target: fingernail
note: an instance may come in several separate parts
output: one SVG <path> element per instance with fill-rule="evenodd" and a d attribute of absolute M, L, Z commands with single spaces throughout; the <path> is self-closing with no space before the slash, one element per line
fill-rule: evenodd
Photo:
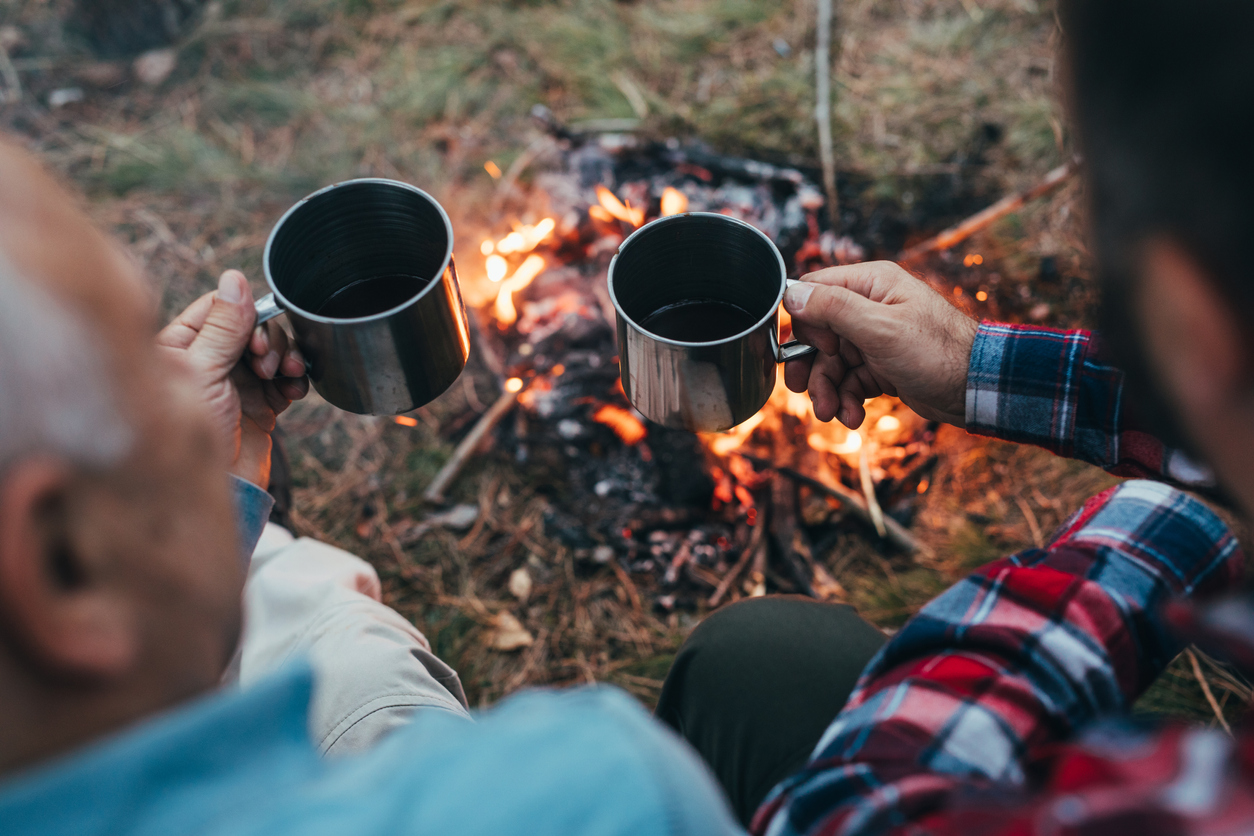
<path fill-rule="evenodd" d="M 269 351 L 270 347 L 270 342 L 267 329 L 264 327 L 259 326 L 254 330 L 259 339 L 263 347 L 263 353 Z"/>
<path fill-rule="evenodd" d="M 235 271 L 226 271 L 220 278 L 216 297 L 229 304 L 238 304 L 244 299 L 245 292 L 244 283 L 245 279 L 241 274 Z"/>
<path fill-rule="evenodd" d="M 814 284 L 807 282 L 798 282 L 787 289 L 784 298 L 784 307 L 792 314 L 797 314 L 803 311 L 814 289 Z"/>
<path fill-rule="evenodd" d="M 277 371 L 281 358 L 277 351 L 270 351 L 263 359 L 261 363 L 261 367 L 264 377 L 268 379 L 272 379 Z"/>

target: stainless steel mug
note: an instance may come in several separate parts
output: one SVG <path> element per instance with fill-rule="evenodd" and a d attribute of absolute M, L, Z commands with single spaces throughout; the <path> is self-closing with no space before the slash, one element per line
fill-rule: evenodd
<path fill-rule="evenodd" d="M 420 407 L 442 394 L 461 374 L 469 354 L 468 322 L 453 263 L 453 231 L 446 212 L 430 195 L 408 184 L 384 179 L 356 179 L 330 186 L 309 195 L 286 212 L 272 230 L 264 251 L 264 276 L 272 292 L 255 304 L 259 323 L 286 312 L 313 385 L 327 401 L 347 411 L 368 414 L 396 414 Z"/>
<path fill-rule="evenodd" d="M 664 426 L 702 432 L 727 430 L 743 422 L 763 407 L 775 387 L 778 363 L 815 351 L 794 341 L 781 346 L 778 339 L 778 310 L 788 283 L 782 256 L 769 237 L 749 224 L 724 215 L 694 212 L 662 218 L 643 226 L 626 239 L 611 262 L 608 274 L 609 293 L 616 311 L 621 380 L 628 399 L 647 418 Z M 694 300 L 714 301 L 740 309 L 753 324 L 725 338 L 703 342 L 690 342 L 658 336 L 641 325 L 645 320 L 663 310 Z"/>

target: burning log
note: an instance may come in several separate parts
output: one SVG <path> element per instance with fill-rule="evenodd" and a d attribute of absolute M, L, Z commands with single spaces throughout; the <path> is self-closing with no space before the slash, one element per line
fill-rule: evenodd
<path fill-rule="evenodd" d="M 839 484 L 829 484 L 801 473 L 789 467 L 780 466 L 768 460 L 745 453 L 737 453 L 758 466 L 773 470 L 790 479 L 813 489 L 831 496 L 847 504 L 852 512 L 866 523 L 874 525 L 872 515 L 862 496 L 856 492 Z M 916 539 L 899 523 L 890 517 L 884 517 L 883 521 L 887 540 L 907 553 L 925 555 L 930 554 L 930 550 Z"/>
<path fill-rule="evenodd" d="M 1079 159 L 1075 158 L 1049 172 L 1039 183 L 1028 189 L 1008 196 L 933 237 L 902 252 L 897 259 L 901 264 L 909 263 L 931 252 L 950 248 L 1005 216 L 1019 209 L 1027 203 L 1051 192 L 1067 181 L 1079 168 Z"/>

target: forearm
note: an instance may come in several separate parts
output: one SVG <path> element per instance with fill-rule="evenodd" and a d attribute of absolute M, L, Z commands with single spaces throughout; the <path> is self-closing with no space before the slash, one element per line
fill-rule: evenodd
<path fill-rule="evenodd" d="M 1089 462 L 1120 476 L 1138 476 L 1197 486 L 1210 484 L 1210 474 L 1135 425 L 1126 406 L 1123 372 L 1101 359 L 1097 338 L 1088 331 L 1007 325 L 982 322 L 972 350 L 967 380 L 966 427 L 969 432 L 1043 447 L 1057 454 Z"/>
<path fill-rule="evenodd" d="M 771 826 L 773 834 L 875 830 L 904 825 L 941 809 L 955 790 L 983 784 L 1024 785 L 1027 761 L 1040 746 L 1062 740 L 1097 716 L 1124 711 L 1179 649 L 1160 615 L 1164 599 L 1224 585 L 1239 572 L 1240 552 L 1225 525 L 1198 501 L 1159 483 L 1131 481 L 1094 499 L 1047 549 L 1033 549 L 988 565 L 929 604 L 876 656 L 845 708 L 824 735 L 808 768 L 779 787 L 754 821 L 756 832 Z"/>

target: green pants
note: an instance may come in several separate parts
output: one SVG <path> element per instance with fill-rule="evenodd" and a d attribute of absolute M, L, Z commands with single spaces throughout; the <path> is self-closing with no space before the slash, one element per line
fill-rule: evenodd
<path fill-rule="evenodd" d="M 681 648 L 664 684 L 656 715 L 679 733 L 703 756 L 724 788 L 735 813 L 745 825 L 772 786 L 804 766 L 823 732 L 845 703 L 865 665 L 887 639 L 846 605 L 825 604 L 803 597 L 783 596 L 746 600 L 717 611 L 699 625 Z"/>

